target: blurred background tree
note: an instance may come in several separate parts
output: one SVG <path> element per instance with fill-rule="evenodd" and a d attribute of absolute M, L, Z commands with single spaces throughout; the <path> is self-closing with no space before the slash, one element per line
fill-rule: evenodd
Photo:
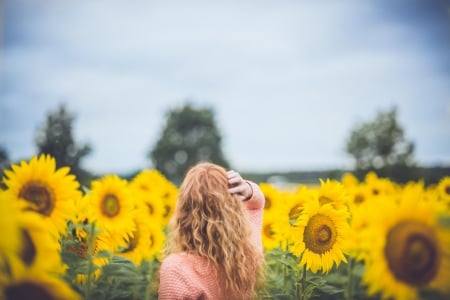
<path fill-rule="evenodd" d="M 4 172 L 2 171 L 10 165 L 10 163 L 9 156 L 7 151 L 4 147 L 0 145 L 0 172 Z"/>
<path fill-rule="evenodd" d="M 3 171 L 9 167 L 11 163 L 9 157 L 7 150 L 1 145 L 0 146 L 0 179 L 1 179 L 3 175 Z M 4 188 L 3 182 L 4 181 L 0 180 L 0 189 Z"/>
<path fill-rule="evenodd" d="M 91 147 L 87 144 L 79 145 L 75 142 L 72 130 L 73 129 L 74 115 L 66 109 L 65 104 L 61 104 L 55 111 L 48 112 L 45 122 L 43 126 L 37 130 L 35 140 L 38 151 L 38 155 L 43 154 L 49 154 L 54 157 L 58 168 L 64 166 L 69 166 L 72 174 L 76 176 L 78 181 L 83 185 L 88 185 L 91 178 L 90 173 L 85 170 L 81 167 L 81 160 L 92 151 Z"/>
<path fill-rule="evenodd" d="M 390 110 L 378 112 L 374 120 L 368 121 L 358 125 L 351 131 L 346 147 L 346 151 L 355 159 L 356 165 L 356 171 L 360 174 L 373 170 L 382 175 L 403 182 L 412 178 L 413 174 L 411 173 L 415 164 L 413 159 L 414 151 L 414 143 L 406 139 L 404 130 L 397 120 L 397 112 L 396 108 L 391 108 Z"/>
<path fill-rule="evenodd" d="M 222 149 L 222 136 L 216 124 L 215 113 L 211 107 L 197 108 L 188 103 L 181 107 L 172 109 L 167 112 L 166 123 L 161 135 L 154 148 L 150 151 L 149 156 L 155 168 L 161 172 L 170 180 L 176 184 L 179 184 L 189 168 L 198 162 L 203 161 L 213 162 L 222 166 L 228 168 L 229 164 L 224 155 Z"/>

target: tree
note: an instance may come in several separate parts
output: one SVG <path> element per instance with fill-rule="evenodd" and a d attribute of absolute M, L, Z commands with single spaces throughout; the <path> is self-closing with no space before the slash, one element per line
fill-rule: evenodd
<path fill-rule="evenodd" d="M 228 168 L 228 163 L 223 154 L 221 147 L 222 138 L 215 121 L 214 111 L 210 108 L 196 108 L 189 104 L 186 104 L 179 108 L 175 108 L 167 112 L 167 121 L 160 138 L 149 154 L 155 168 L 164 174 L 168 179 L 177 184 L 180 183 L 185 174 L 189 168 L 198 162 L 203 161 L 209 161 Z"/>
<path fill-rule="evenodd" d="M 48 154 L 54 157 L 58 168 L 64 166 L 69 166 L 71 169 L 71 173 L 75 175 L 80 182 L 87 180 L 88 174 L 86 171 L 81 168 L 81 159 L 91 152 L 91 147 L 88 145 L 77 145 L 74 139 L 72 131 L 72 125 L 75 118 L 73 114 L 68 112 L 64 104 L 61 104 L 58 109 L 47 114 L 46 120 L 44 126 L 38 129 L 35 139 L 39 154 Z"/>
<path fill-rule="evenodd" d="M 400 168 L 410 167 L 414 164 L 413 160 L 414 144 L 406 139 L 404 135 L 404 130 L 397 120 L 397 112 L 396 108 L 389 109 L 391 110 L 379 112 L 374 120 L 363 123 L 355 127 L 352 131 L 348 140 L 346 150 L 356 160 L 356 170 L 380 169 L 382 168 L 387 169 L 395 167 Z"/>
<path fill-rule="evenodd" d="M 7 150 L 2 146 L 0 144 L 0 180 L 3 175 L 3 171 L 9 167 L 11 163 L 9 158 Z M 0 190 L 4 188 L 5 188 L 5 186 L 1 180 L 0 181 Z"/>
<path fill-rule="evenodd" d="M 6 149 L 2 146 L 0 144 L 0 170 L 2 170 L 8 167 L 10 164 L 8 153 Z"/>

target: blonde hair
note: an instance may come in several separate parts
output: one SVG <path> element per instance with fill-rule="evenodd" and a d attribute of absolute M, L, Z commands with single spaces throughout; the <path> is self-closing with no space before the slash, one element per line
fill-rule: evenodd
<path fill-rule="evenodd" d="M 214 267 L 216 275 L 220 282 L 219 287 L 223 284 L 224 288 L 221 292 L 231 298 L 249 299 L 255 296 L 255 286 L 257 275 L 263 262 L 262 254 L 251 241 L 251 226 L 242 203 L 238 198 L 228 192 L 228 181 L 225 169 L 215 164 L 203 162 L 191 168 L 185 177 L 179 191 L 179 196 L 175 213 L 170 223 L 168 241 L 166 249 L 166 255 L 171 253 L 184 252 L 206 258 Z"/>

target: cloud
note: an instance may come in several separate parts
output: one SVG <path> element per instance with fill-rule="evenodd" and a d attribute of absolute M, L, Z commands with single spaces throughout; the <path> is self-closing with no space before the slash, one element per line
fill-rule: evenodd
<path fill-rule="evenodd" d="M 374 117 L 377 110 L 398 106 L 400 123 L 405 126 L 407 136 L 417 142 L 417 154 L 424 163 L 450 161 L 448 122 L 449 73 L 441 73 L 441 46 L 423 48 L 424 33 L 409 23 L 387 18 L 373 2 L 350 1 L 336 2 L 233 2 L 208 3 L 192 1 L 175 3 L 88 1 L 65 2 L 48 0 L 37 6 L 26 0 L 14 1 L 8 0 L 6 8 L 6 39 L 2 49 L 2 76 L 0 116 L 0 135 L 14 159 L 33 154 L 33 131 L 43 122 L 46 113 L 64 100 L 76 114 L 75 137 L 93 145 L 94 151 L 86 160 L 86 167 L 98 172 L 123 172 L 149 165 L 146 154 L 155 143 L 164 123 L 164 112 L 190 98 L 195 103 L 216 107 L 218 122 L 223 132 L 225 152 L 237 169 L 256 170 L 339 167 L 352 165 L 344 151 L 345 141 L 354 124 Z"/>

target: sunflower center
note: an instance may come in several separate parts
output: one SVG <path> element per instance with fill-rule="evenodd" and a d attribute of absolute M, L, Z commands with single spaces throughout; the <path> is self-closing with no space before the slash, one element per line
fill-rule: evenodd
<path fill-rule="evenodd" d="M 399 280 L 414 286 L 421 286 L 426 284 L 432 280 L 436 275 L 438 271 L 440 260 L 440 255 L 437 244 L 436 238 L 433 231 L 427 226 L 417 222 L 407 221 L 398 224 L 391 229 L 388 234 L 385 249 L 385 254 L 389 268 L 395 277 Z"/>
<path fill-rule="evenodd" d="M 87 242 L 79 241 L 81 242 L 77 245 L 68 245 L 65 249 L 74 253 L 80 258 L 86 258 L 88 253 L 88 247 L 86 243 Z"/>
<path fill-rule="evenodd" d="M 268 224 L 266 224 L 263 228 L 264 235 L 269 238 L 272 239 L 274 238 L 274 231 L 272 229 L 272 224 L 270 223 Z"/>
<path fill-rule="evenodd" d="M 364 202 L 365 199 L 363 195 L 357 194 L 356 194 L 354 198 L 354 203 L 357 204 L 362 204 L 360 203 Z"/>
<path fill-rule="evenodd" d="M 313 252 L 317 254 L 321 254 L 332 249 L 336 241 L 337 233 L 335 225 L 331 218 L 325 215 L 320 214 L 316 214 L 310 218 L 307 225 L 304 230 L 304 241 L 306 248 Z"/>
<path fill-rule="evenodd" d="M 45 300 L 54 300 L 57 298 L 53 295 L 42 286 L 37 283 L 29 282 L 20 282 L 20 283 L 6 287 L 5 292 L 6 300 L 20 300 L 24 299 Z"/>
<path fill-rule="evenodd" d="M 269 210 L 271 208 L 272 204 L 271 200 L 270 198 L 266 196 L 265 199 L 264 211 L 265 210 Z"/>
<path fill-rule="evenodd" d="M 292 222 L 296 220 L 297 218 L 301 213 L 303 209 L 303 206 L 299 204 L 291 208 L 289 212 L 289 220 Z"/>
<path fill-rule="evenodd" d="M 148 186 L 145 184 L 140 184 L 139 187 L 140 189 L 146 191 L 150 190 Z"/>
<path fill-rule="evenodd" d="M 331 203 L 334 201 L 328 197 L 324 196 L 320 196 L 319 198 L 319 202 L 321 206 L 325 205 L 326 204 Z"/>
<path fill-rule="evenodd" d="M 325 225 L 324 225 L 322 226 L 321 226 L 317 233 L 317 242 L 322 245 L 327 244 L 329 243 L 332 236 L 332 233 L 330 228 Z"/>
<path fill-rule="evenodd" d="M 139 241 L 140 233 L 139 229 L 136 225 L 136 230 L 132 232 L 132 236 L 130 238 L 127 244 L 127 246 L 122 252 L 122 253 L 131 252 L 137 247 Z"/>
<path fill-rule="evenodd" d="M 20 253 L 20 257 L 24 263 L 28 266 L 30 266 L 33 262 L 37 254 L 37 251 L 34 243 L 28 231 L 21 229 L 22 243 L 23 243 L 22 248 Z"/>
<path fill-rule="evenodd" d="M 107 194 L 103 199 L 102 206 L 102 211 L 104 215 L 111 218 L 119 214 L 120 210 L 120 205 L 118 200 L 116 196 L 111 194 Z"/>
<path fill-rule="evenodd" d="M 34 181 L 30 181 L 25 184 L 21 189 L 19 193 L 19 197 L 24 199 L 34 204 L 35 206 L 33 209 L 39 213 L 44 215 L 49 216 L 53 210 L 55 205 L 55 199 L 52 190 L 46 185 L 39 182 Z"/>
<path fill-rule="evenodd" d="M 450 195 L 450 185 L 447 185 L 445 188 L 445 193 L 448 195 Z"/>
<path fill-rule="evenodd" d="M 164 205 L 164 212 L 163 216 L 164 218 L 168 217 L 171 214 L 172 210 L 171 206 L 169 205 Z"/>
<path fill-rule="evenodd" d="M 154 248 L 153 247 L 155 243 L 154 235 L 152 234 L 151 233 L 149 238 L 150 242 L 150 248 Z"/>
<path fill-rule="evenodd" d="M 148 209 L 150 215 L 153 215 L 155 210 L 154 209 L 153 205 L 149 203 L 146 203 L 146 205 Z"/>

